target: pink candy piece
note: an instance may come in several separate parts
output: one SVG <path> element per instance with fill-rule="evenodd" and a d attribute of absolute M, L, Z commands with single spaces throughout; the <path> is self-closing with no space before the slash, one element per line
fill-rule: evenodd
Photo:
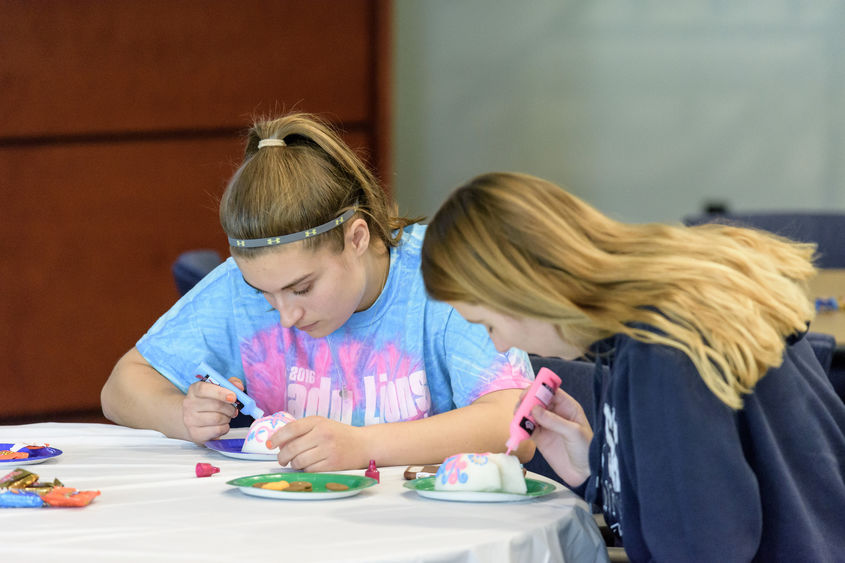
<path fill-rule="evenodd" d="M 197 463 L 195 471 L 197 477 L 208 477 L 216 473 L 220 472 L 220 468 L 212 465 L 208 463 L 203 463 L 199 462 L 201 463 Z"/>

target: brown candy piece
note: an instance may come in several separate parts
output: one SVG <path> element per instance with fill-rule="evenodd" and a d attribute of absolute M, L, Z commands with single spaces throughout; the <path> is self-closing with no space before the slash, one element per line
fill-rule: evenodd
<path fill-rule="evenodd" d="M 324 485 L 326 489 L 332 491 L 344 491 L 349 489 L 348 485 L 332 482 L 328 482 Z"/>
<path fill-rule="evenodd" d="M 285 490 L 292 492 L 308 492 L 312 491 L 312 485 L 310 482 L 302 481 L 291 481 L 289 487 Z"/>
<path fill-rule="evenodd" d="M 52 483 L 46 483 L 36 482 L 28 486 L 21 489 L 26 492 L 32 492 L 38 494 L 45 494 L 49 492 L 56 487 L 64 487 L 63 483 L 57 478 L 55 478 Z"/>
<path fill-rule="evenodd" d="M 12 471 L 0 479 L 0 488 L 21 489 L 33 484 L 38 480 L 39 476 L 24 469 L 17 468 Z"/>
<path fill-rule="evenodd" d="M 410 466 L 406 468 L 403 475 L 406 480 L 413 480 L 418 478 L 431 477 L 435 475 L 440 465 L 424 465 L 422 466 Z"/>

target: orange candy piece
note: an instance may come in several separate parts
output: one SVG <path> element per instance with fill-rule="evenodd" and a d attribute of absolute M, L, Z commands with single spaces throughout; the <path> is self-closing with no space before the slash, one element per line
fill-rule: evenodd
<path fill-rule="evenodd" d="M 273 490 L 280 490 L 278 491 L 284 490 L 290 487 L 290 482 L 283 480 L 278 481 L 261 483 L 261 488 Z"/>
<path fill-rule="evenodd" d="M 100 491 L 78 491 L 77 489 L 69 487 L 54 487 L 51 491 L 45 494 L 41 495 L 42 500 L 50 506 L 79 507 L 88 505 L 96 496 L 100 495 Z"/>

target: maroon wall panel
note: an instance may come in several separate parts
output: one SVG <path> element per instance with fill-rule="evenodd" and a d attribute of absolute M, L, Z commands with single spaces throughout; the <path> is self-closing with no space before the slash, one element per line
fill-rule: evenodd
<path fill-rule="evenodd" d="M 217 218 L 217 202 L 242 153 L 242 135 L 253 117 L 294 109 L 314 112 L 340 125 L 351 145 L 361 150 L 384 178 L 388 169 L 388 77 L 389 3 L 382 0 L 243 2 L 214 1 L 26 2 L 0 0 L 0 312 L 0 422 L 65 419 L 99 412 L 99 391 L 115 362 L 178 297 L 169 267 L 181 251 L 210 247 L 225 255 L 227 246 Z"/>

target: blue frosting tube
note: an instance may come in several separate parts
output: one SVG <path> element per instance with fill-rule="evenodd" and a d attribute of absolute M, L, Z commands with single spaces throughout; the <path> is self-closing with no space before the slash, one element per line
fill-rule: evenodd
<path fill-rule="evenodd" d="M 236 396 L 235 406 L 242 412 L 251 416 L 256 419 L 263 417 L 264 413 L 262 409 L 258 408 L 254 400 L 215 370 L 203 361 L 199 365 L 196 369 L 196 373 L 201 380 L 221 386 L 234 392 Z"/>

